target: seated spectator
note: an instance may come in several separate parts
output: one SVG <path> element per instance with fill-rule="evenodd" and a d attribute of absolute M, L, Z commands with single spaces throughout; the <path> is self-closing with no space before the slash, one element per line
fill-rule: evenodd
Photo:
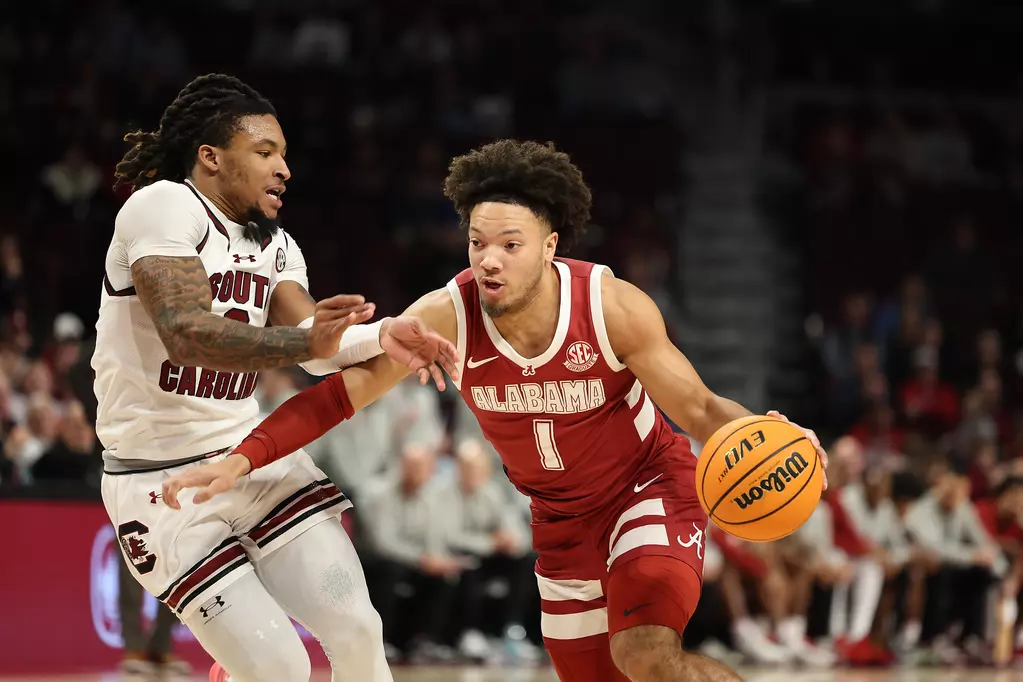
<path fill-rule="evenodd" d="M 814 574 L 802 557 L 802 548 L 787 542 L 760 544 L 748 543 L 722 532 L 714 531 L 715 545 L 724 560 L 719 579 L 721 595 L 732 617 L 733 626 L 732 639 L 737 649 L 755 664 L 782 664 L 797 661 L 810 666 L 827 666 L 836 662 L 833 653 L 809 642 L 806 636 L 806 616 Z M 751 617 L 746 598 L 747 586 L 752 586 L 769 621 L 770 629 L 766 629 Z"/>
<path fill-rule="evenodd" d="M 905 522 L 910 538 L 939 559 L 940 568 L 928 576 L 920 644 L 929 648 L 928 655 L 944 663 L 952 662 L 966 655 L 976 658 L 982 655 L 987 609 L 988 590 L 999 577 L 1006 574 L 1009 565 L 996 543 L 985 530 L 969 497 L 969 480 L 962 468 L 948 468 L 936 476 L 930 490 L 908 511 Z M 946 635 L 954 623 L 962 624 L 961 634 L 956 643 L 950 642 Z"/>
<path fill-rule="evenodd" d="M 83 407 L 76 401 L 71 403 L 59 426 L 59 440 L 40 457 L 31 468 L 32 479 L 37 483 L 45 481 L 76 481 L 88 484 L 92 487 L 98 489 L 102 467 L 102 453 L 93 428 L 87 421 Z"/>
<path fill-rule="evenodd" d="M 524 618 L 523 607 L 527 606 L 536 582 L 533 569 L 535 558 L 530 549 L 530 539 L 517 514 L 492 477 L 493 472 L 489 456 L 476 440 L 461 443 L 457 453 L 458 473 L 444 483 L 438 493 L 443 506 L 442 517 L 449 523 L 447 543 L 450 551 L 465 558 L 471 567 L 461 575 L 458 602 L 461 608 L 462 635 L 459 640 L 459 649 L 466 658 L 477 661 L 486 661 L 493 653 L 484 633 L 486 621 L 490 621 L 523 656 L 536 660 L 539 654 L 524 641 Z M 496 578 L 504 579 L 508 587 L 505 613 L 484 613 L 487 585 Z"/>
<path fill-rule="evenodd" d="M 14 469 L 14 474 L 23 485 L 33 483 L 32 469 L 42 456 L 57 444 L 59 420 L 54 403 L 50 395 L 43 393 L 35 393 L 28 400 L 26 424 L 13 429 L 4 443 L 4 453 L 7 459 L 11 461 Z"/>
<path fill-rule="evenodd" d="M 428 660 L 448 658 L 450 654 L 440 645 L 450 613 L 451 599 L 459 576 L 467 565 L 465 560 L 452 555 L 446 542 L 446 524 L 443 517 L 444 508 L 432 480 L 436 464 L 435 451 L 410 444 L 403 449 L 398 476 L 386 478 L 367 488 L 361 505 L 363 522 L 375 559 L 371 580 L 374 584 L 374 603 L 382 618 L 385 643 L 393 643 L 398 622 L 413 628 L 414 657 Z M 410 586 L 416 595 L 419 613 L 413 618 L 398 612 L 399 590 L 402 585 Z"/>

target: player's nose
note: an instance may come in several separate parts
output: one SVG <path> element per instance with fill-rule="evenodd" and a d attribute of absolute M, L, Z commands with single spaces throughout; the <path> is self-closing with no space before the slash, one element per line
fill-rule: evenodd
<path fill-rule="evenodd" d="M 483 269 L 489 273 L 495 273 L 501 271 L 503 268 L 503 263 L 496 253 L 492 250 L 488 249 L 486 253 L 484 254 L 480 264 Z"/>
<path fill-rule="evenodd" d="M 278 180 L 285 181 L 289 180 L 291 176 L 291 172 L 286 162 L 282 159 L 280 162 L 280 166 L 274 173 L 274 175 Z"/>

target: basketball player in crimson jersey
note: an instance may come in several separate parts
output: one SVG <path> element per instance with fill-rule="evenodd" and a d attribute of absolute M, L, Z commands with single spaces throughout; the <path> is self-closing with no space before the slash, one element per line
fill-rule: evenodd
<path fill-rule="evenodd" d="M 740 678 L 717 662 L 682 650 L 680 637 L 700 598 L 706 518 L 697 499 L 694 479 L 695 459 L 686 438 L 673 432 L 654 404 L 701 443 L 727 422 L 750 413 L 742 407 L 709 391 L 683 354 L 670 343 L 657 305 L 639 289 L 613 276 L 604 266 L 554 257 L 557 247 L 570 245 L 589 222 L 591 195 L 578 169 L 554 147 L 504 139 L 455 159 L 444 187 L 467 228 L 470 268 L 408 309 L 456 345 L 461 363 L 453 381 L 503 460 L 510 480 L 531 498 L 543 635 L 560 679 L 566 682 L 732 681 Z M 240 477 L 307 444 L 397 384 L 409 371 L 383 356 L 347 369 L 288 401 L 266 420 L 224 461 L 189 471 L 164 483 L 164 502 L 176 509 L 179 490 L 198 486 L 195 503 L 230 489 Z"/>

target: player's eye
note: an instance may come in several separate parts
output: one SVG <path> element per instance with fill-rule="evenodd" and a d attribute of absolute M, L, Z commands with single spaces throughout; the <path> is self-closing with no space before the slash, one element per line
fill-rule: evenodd
<path fill-rule="evenodd" d="M 474 238 L 469 240 L 470 245 L 477 248 L 481 245 L 479 240 Z"/>
<path fill-rule="evenodd" d="M 510 250 L 514 250 L 520 247 L 521 245 L 517 243 L 508 243 L 510 244 L 506 244 L 506 249 Z"/>
<path fill-rule="evenodd" d="M 258 154 L 264 158 L 269 158 L 272 154 L 268 151 L 259 151 Z"/>

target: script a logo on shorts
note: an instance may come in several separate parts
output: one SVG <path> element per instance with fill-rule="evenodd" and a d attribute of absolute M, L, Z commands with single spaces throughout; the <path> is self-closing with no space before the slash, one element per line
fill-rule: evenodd
<path fill-rule="evenodd" d="M 687 548 L 692 547 L 695 543 L 696 549 L 697 557 L 702 560 L 703 538 L 704 531 L 697 526 L 695 522 L 692 523 L 695 533 L 689 534 L 689 538 L 687 541 L 683 541 L 681 535 L 677 536 L 677 540 L 682 547 Z"/>
<path fill-rule="evenodd" d="M 595 363 L 599 356 L 587 342 L 582 341 L 578 341 L 571 344 L 566 351 L 566 360 L 564 364 L 568 369 L 577 372 L 582 372 L 591 368 Z"/>
<path fill-rule="evenodd" d="M 730 449 L 724 456 L 724 465 L 718 477 L 719 482 L 723 481 L 726 477 L 744 457 L 746 453 L 751 452 L 761 446 L 765 443 L 765 437 L 763 431 L 759 430 L 753 432 L 749 437 L 742 439 L 738 445 Z"/>
<path fill-rule="evenodd" d="M 808 465 L 803 456 L 797 452 L 793 452 L 785 461 L 774 470 L 764 476 L 746 492 L 732 499 L 740 510 L 745 510 L 763 498 L 768 492 L 782 492 L 791 483 L 801 475 Z"/>

